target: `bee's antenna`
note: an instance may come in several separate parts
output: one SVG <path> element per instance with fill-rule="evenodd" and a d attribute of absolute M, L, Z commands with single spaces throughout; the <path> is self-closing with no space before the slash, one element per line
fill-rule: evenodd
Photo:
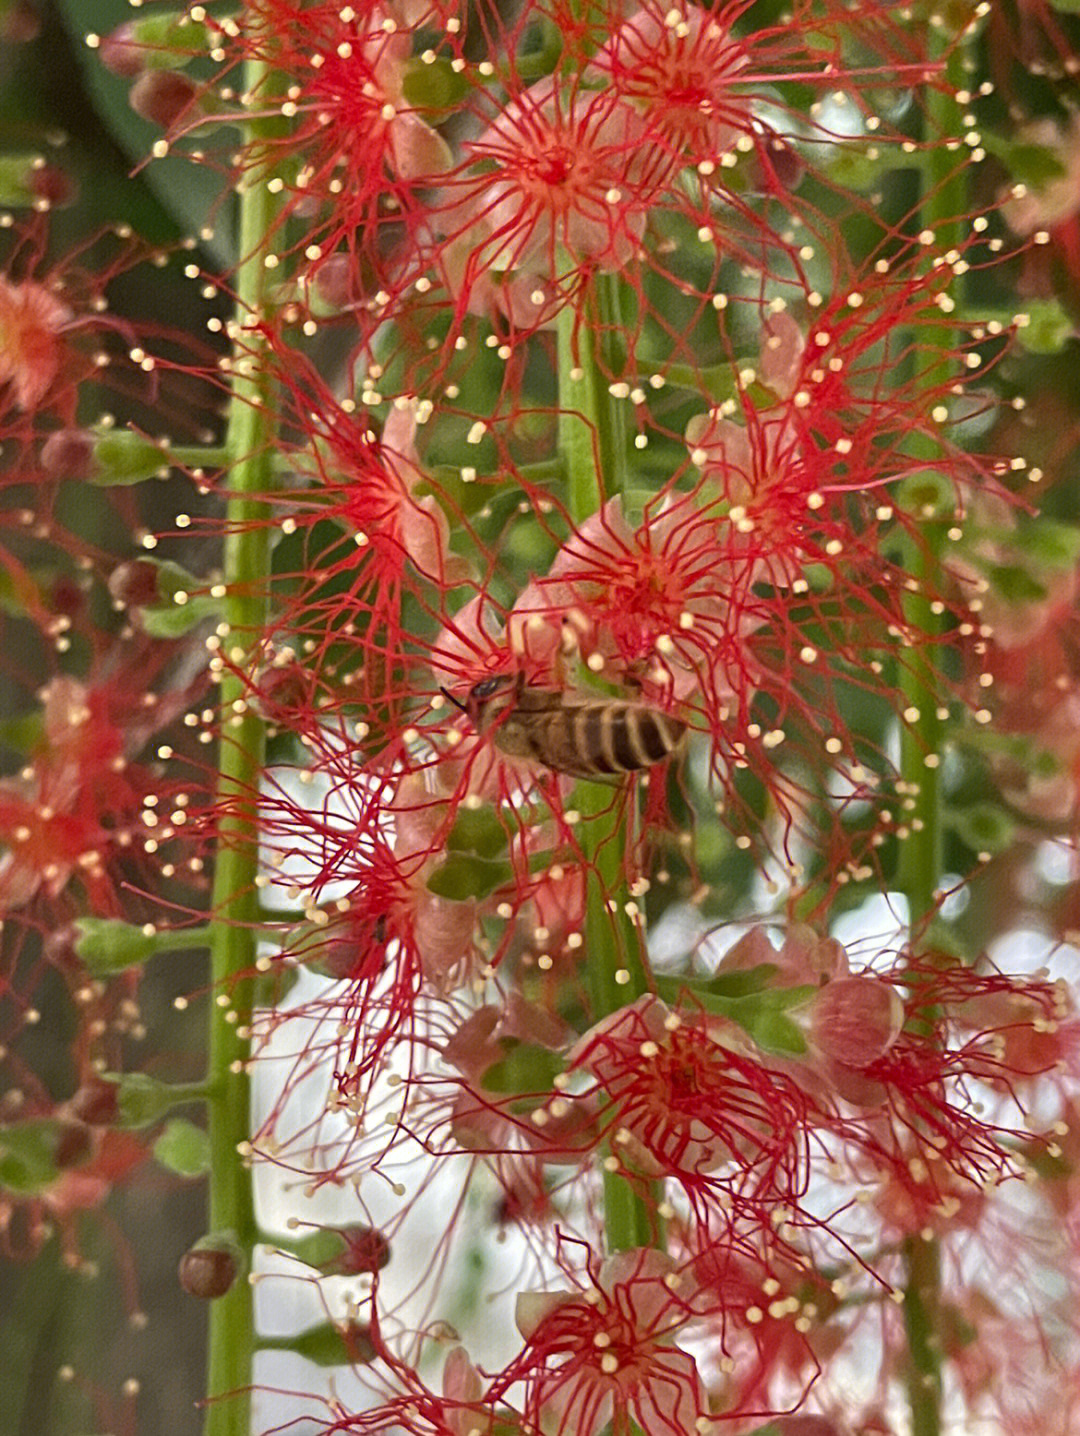
<path fill-rule="evenodd" d="M 445 697 L 457 708 L 463 712 L 467 712 L 466 704 L 457 699 L 445 686 L 441 686 L 440 690 Z"/>

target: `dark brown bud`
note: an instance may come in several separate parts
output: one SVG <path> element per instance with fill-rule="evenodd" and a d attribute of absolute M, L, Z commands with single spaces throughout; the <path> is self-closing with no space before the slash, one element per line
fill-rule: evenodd
<path fill-rule="evenodd" d="M 190 1295 L 207 1300 L 218 1298 L 226 1294 L 234 1284 L 239 1271 L 237 1256 L 232 1244 L 227 1241 L 213 1243 L 208 1239 L 204 1239 L 184 1254 L 179 1263 L 179 1279 L 182 1289 Z"/>
<path fill-rule="evenodd" d="M 129 103 L 137 115 L 164 129 L 170 129 L 180 118 L 194 111 L 198 89 L 194 81 L 179 71 L 161 69 L 144 72 L 136 81 L 129 94 Z"/>

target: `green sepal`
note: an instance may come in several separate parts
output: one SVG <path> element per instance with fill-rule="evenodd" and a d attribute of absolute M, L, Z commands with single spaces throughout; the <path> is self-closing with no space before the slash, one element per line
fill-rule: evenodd
<path fill-rule="evenodd" d="M 93 445 L 93 470 L 89 481 L 94 485 L 104 487 L 127 486 L 143 482 L 160 475 L 169 468 L 168 450 L 131 430 L 101 432 Z"/>
<path fill-rule="evenodd" d="M 446 843 L 447 849 L 453 852 L 471 852 L 485 859 L 493 859 L 507 849 L 507 835 L 493 809 L 488 806 L 475 809 L 460 808 Z"/>
<path fill-rule="evenodd" d="M 1017 825 L 1011 816 L 995 804 L 987 802 L 972 804 L 947 816 L 947 822 L 952 831 L 974 852 L 1000 853 L 1010 849 L 1015 839 Z"/>
<path fill-rule="evenodd" d="M 203 1094 L 202 1089 L 195 1086 L 165 1083 L 140 1071 L 120 1074 L 102 1073 L 103 1080 L 115 1083 L 117 1087 L 118 1125 L 127 1128 L 141 1128 L 158 1122 L 172 1109 L 178 1105 L 200 1099 Z"/>
<path fill-rule="evenodd" d="M 335 1367 L 366 1363 L 374 1359 L 376 1353 L 368 1327 L 361 1323 L 350 1323 L 343 1327 L 328 1321 L 291 1337 L 259 1341 L 259 1348 L 263 1350 L 286 1350 L 297 1354 L 321 1367 Z"/>
<path fill-rule="evenodd" d="M 440 57 L 428 64 L 417 57 L 405 63 L 402 79 L 402 92 L 407 104 L 421 111 L 450 110 L 458 108 L 468 92 L 468 85 L 463 75 L 454 71 L 449 59 Z"/>
<path fill-rule="evenodd" d="M 82 917 L 74 923 L 77 934 L 75 945 L 75 953 L 93 977 L 106 977 L 145 964 L 156 952 L 155 936 L 148 935 L 140 928 L 118 920 L 89 917 Z"/>
<path fill-rule="evenodd" d="M 32 180 L 40 164 L 41 156 L 34 153 L 20 153 L 0 156 L 0 206 L 13 208 L 32 207 L 38 203 L 40 197 L 33 187 Z"/>
<path fill-rule="evenodd" d="M 1030 321 L 1026 324 L 1017 326 L 1016 337 L 1019 344 L 1031 353 L 1048 355 L 1060 353 L 1077 332 L 1076 324 L 1057 299 L 1035 299 L 1025 305 L 1025 311 Z"/>
<path fill-rule="evenodd" d="M 290 1254 L 311 1268 L 318 1268 L 333 1262 L 347 1250 L 347 1243 L 335 1229 L 325 1228 L 310 1232 L 299 1238 L 282 1238 L 278 1236 L 264 1238 L 268 1244 Z"/>
<path fill-rule="evenodd" d="M 181 603 L 175 602 L 178 593 L 187 595 L 203 586 L 203 582 L 172 561 L 144 560 L 154 563 L 158 570 L 157 587 L 162 606 L 147 605 L 139 607 L 139 624 L 150 637 L 167 638 L 182 637 L 201 622 L 220 615 L 221 601 L 203 593 L 187 598 Z"/>
<path fill-rule="evenodd" d="M 657 977 L 658 994 L 671 1006 L 677 1006 L 684 997 L 710 1015 L 724 1017 L 736 1023 L 764 1050 L 783 1055 L 799 1055 L 806 1051 L 806 1041 L 801 1028 L 785 1015 L 786 1011 L 807 1003 L 820 989 L 815 985 L 775 988 L 766 987 L 743 996 L 726 996 L 711 990 L 711 982 L 702 983 L 671 977 Z"/>
<path fill-rule="evenodd" d="M 483 858 L 454 855 L 442 864 L 429 877 L 426 886 L 432 894 L 456 901 L 465 901 L 471 898 L 480 900 L 511 881 L 514 870 L 509 862 L 488 860 Z"/>
<path fill-rule="evenodd" d="M 897 508 L 922 520 L 951 518 L 955 513 L 957 502 L 955 486 L 946 475 L 927 470 L 908 475 L 897 486 L 895 492 L 895 503 Z"/>
<path fill-rule="evenodd" d="M 184 1118 L 172 1118 L 152 1146 L 155 1159 L 160 1165 L 182 1177 L 199 1177 L 209 1172 L 211 1164 L 210 1142 L 208 1134 L 201 1128 Z"/>
<path fill-rule="evenodd" d="M 778 971 L 776 964 L 764 963 L 751 968 L 728 971 L 719 971 L 702 984 L 707 991 L 721 997 L 740 998 L 759 993 L 769 988 Z"/>
<path fill-rule="evenodd" d="M 1012 140 L 991 131 L 982 131 L 981 136 L 983 147 L 1003 162 L 1013 179 L 1035 190 L 1064 177 L 1066 173 L 1066 168 L 1055 146 L 1034 143 L 1023 139 Z"/>
<path fill-rule="evenodd" d="M 480 1084 L 483 1090 L 502 1093 L 547 1092 L 551 1090 L 556 1076 L 564 1070 L 566 1060 L 548 1049 L 534 1044 L 514 1041 L 508 1044 L 505 1058 L 487 1068 L 483 1074 Z"/>
<path fill-rule="evenodd" d="M 211 46 L 210 33 L 205 23 L 193 20 L 181 11 L 159 13 L 130 23 L 130 36 L 133 44 L 146 50 L 142 58 L 146 68 L 181 68 L 199 56 L 207 54 Z"/>
<path fill-rule="evenodd" d="M 0 1127 L 0 1187 L 21 1195 L 34 1195 L 49 1186 L 60 1175 L 55 1158 L 61 1134 L 60 1124 L 48 1119 L 36 1119 Z"/>

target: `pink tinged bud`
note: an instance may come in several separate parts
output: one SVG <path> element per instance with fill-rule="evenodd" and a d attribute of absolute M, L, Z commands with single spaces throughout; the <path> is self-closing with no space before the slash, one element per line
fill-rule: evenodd
<path fill-rule="evenodd" d="M 122 607 L 139 607 L 156 603 L 160 597 L 158 583 L 159 572 L 156 565 L 146 560 L 134 560 L 118 565 L 109 577 L 107 586 L 114 601 Z"/>
<path fill-rule="evenodd" d="M 92 1078 L 78 1088 L 67 1105 L 72 1115 L 82 1122 L 92 1126 L 110 1126 L 117 1123 L 120 1115 L 119 1104 L 119 1090 L 116 1083 L 98 1078 Z"/>
<path fill-rule="evenodd" d="M 164 129 L 168 129 L 194 109 L 198 88 L 194 81 L 181 72 L 169 70 L 154 70 L 142 74 L 130 90 L 129 103 L 137 115 Z"/>
<path fill-rule="evenodd" d="M 904 1008 L 899 994 L 894 987 L 874 977 L 861 975 L 837 978 L 826 985 L 815 998 L 811 1011 L 811 1032 L 815 1043 L 824 1056 L 846 1067 L 865 1068 L 883 1055 L 896 1040 L 903 1026 Z"/>
<path fill-rule="evenodd" d="M 78 195 L 78 187 L 67 172 L 55 165 L 35 165 L 27 177 L 27 188 L 31 196 L 43 207 L 50 208 L 61 207 L 71 204 Z"/>
<path fill-rule="evenodd" d="M 101 63 L 114 74 L 126 79 L 134 79 L 142 73 L 146 65 L 146 48 L 134 38 L 135 22 L 125 22 L 103 37 L 97 51 Z"/>
<path fill-rule="evenodd" d="M 43 470 L 52 477 L 76 480 L 84 480 L 90 478 L 95 470 L 94 453 L 96 438 L 90 431 L 82 429 L 61 429 L 50 435 L 42 445 L 40 459 Z"/>

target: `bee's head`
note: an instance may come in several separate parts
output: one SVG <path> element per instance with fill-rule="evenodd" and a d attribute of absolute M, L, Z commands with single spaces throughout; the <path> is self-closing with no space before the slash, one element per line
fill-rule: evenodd
<path fill-rule="evenodd" d="M 518 677 L 513 674 L 500 674 L 482 680 L 472 687 L 465 702 L 458 704 L 471 720 L 477 730 L 482 732 L 498 722 L 517 702 Z"/>

